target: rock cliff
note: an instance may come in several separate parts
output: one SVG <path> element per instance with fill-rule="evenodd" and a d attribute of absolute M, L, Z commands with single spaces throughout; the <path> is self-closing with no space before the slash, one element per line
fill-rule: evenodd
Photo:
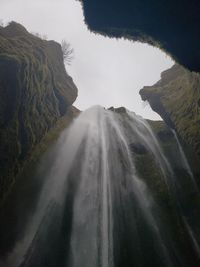
<path fill-rule="evenodd" d="M 9 190 L 10 186 L 26 161 L 31 155 L 36 146 L 44 137 L 46 133 L 55 126 L 59 119 L 67 114 L 71 110 L 71 106 L 77 96 L 77 89 L 71 77 L 66 73 L 61 46 L 57 42 L 43 40 L 31 34 L 21 25 L 12 21 L 6 28 L 0 27 L 0 178 L 0 198 Z"/>
<path fill-rule="evenodd" d="M 140 94 L 143 100 L 147 100 L 150 104 L 153 110 L 157 112 L 171 128 L 174 128 L 181 137 L 184 142 L 192 146 L 196 152 L 200 155 L 200 90 L 199 92 L 200 84 L 200 74 L 188 71 L 182 67 L 176 64 L 171 69 L 164 71 L 161 75 L 161 80 L 152 86 L 145 86 L 141 91 L 140 89 Z"/>

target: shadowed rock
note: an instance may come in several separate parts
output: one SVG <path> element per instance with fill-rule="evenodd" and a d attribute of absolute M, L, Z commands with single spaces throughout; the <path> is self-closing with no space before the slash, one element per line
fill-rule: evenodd
<path fill-rule="evenodd" d="M 0 178 L 0 199 L 4 193 L 8 191 L 16 176 L 18 174 L 24 163 L 30 156 L 34 148 L 42 139 L 49 130 L 54 127 L 57 121 L 68 112 L 77 95 L 77 89 L 71 77 L 66 73 L 61 46 L 57 42 L 43 40 L 31 34 L 21 25 L 12 21 L 6 28 L 0 27 Z"/>
<path fill-rule="evenodd" d="M 123 37 L 138 41 L 145 42 L 160 48 L 170 54 L 174 60 L 191 70 L 200 71 L 200 55 L 199 51 L 200 43 L 200 15 L 200 2 L 196 0 L 187 1 L 189 0 L 173 1 L 174 0 L 165 1 L 143 0 L 130 0 L 126 1 L 114 0 L 99 0 L 95 1 L 89 0 L 82 0 L 85 17 L 86 22 L 91 30 L 112 37 Z"/>

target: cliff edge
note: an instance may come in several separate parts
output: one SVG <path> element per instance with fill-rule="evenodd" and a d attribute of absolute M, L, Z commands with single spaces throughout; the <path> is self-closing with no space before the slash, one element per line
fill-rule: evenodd
<path fill-rule="evenodd" d="M 170 127 L 175 129 L 182 139 L 186 143 L 192 146 L 195 151 L 200 155 L 200 90 L 199 92 L 200 84 L 200 74 L 198 73 L 190 72 L 177 64 L 170 69 L 165 71 L 161 75 L 161 80 L 152 86 L 146 86 L 140 90 L 140 94 L 143 100 L 149 102 L 153 110 L 157 112 Z"/>

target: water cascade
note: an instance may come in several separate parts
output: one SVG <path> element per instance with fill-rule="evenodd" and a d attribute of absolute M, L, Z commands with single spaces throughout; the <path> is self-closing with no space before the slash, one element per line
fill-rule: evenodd
<path fill-rule="evenodd" d="M 194 176 L 191 169 L 185 154 L 180 142 L 176 133 L 175 130 L 172 130 L 173 133 L 175 138 L 178 145 L 179 150 L 181 158 L 182 163 L 185 169 L 188 173 L 193 181 L 194 184 L 197 190 L 198 190 L 198 187 L 194 178 Z"/>
<path fill-rule="evenodd" d="M 177 196 L 182 190 L 170 161 L 164 153 L 159 141 L 147 121 L 131 112 L 123 110 L 116 112 L 97 106 L 82 112 L 70 127 L 63 132 L 55 146 L 43 160 L 35 178 L 42 181 L 36 206 L 33 213 L 29 216 L 23 233 L 14 243 L 12 248 L 0 262 L 0 266 L 5 267 L 102 267 L 178 267 L 199 266 L 200 262 L 198 256 L 199 243 L 198 220 L 192 221 L 192 216 L 200 211 L 199 200 L 199 195 L 193 191 L 193 198 L 185 194 Z M 156 174 L 145 174 L 145 168 L 152 168 Z M 186 161 L 179 146 L 179 156 L 185 164 Z M 193 213 L 189 214 L 189 208 L 193 208 L 195 198 L 196 204 Z M 147 166 L 140 166 L 141 161 L 148 162 Z M 191 174 L 187 166 L 188 175 Z"/>

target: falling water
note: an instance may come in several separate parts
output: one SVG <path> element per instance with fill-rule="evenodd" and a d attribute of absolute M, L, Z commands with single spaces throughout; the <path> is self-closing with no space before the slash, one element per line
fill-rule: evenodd
<path fill-rule="evenodd" d="M 177 135 L 175 130 L 172 129 L 173 134 L 177 143 L 181 157 L 181 160 L 183 165 L 185 169 L 188 173 L 192 180 L 192 181 L 198 191 L 198 187 L 194 178 L 194 176 L 191 169 L 185 154 L 180 142 Z"/>
<path fill-rule="evenodd" d="M 183 217 L 183 221 L 185 225 L 187 230 L 190 237 L 195 250 L 198 256 L 199 258 L 200 256 L 200 245 L 199 245 L 195 236 L 191 227 L 188 222 L 186 218 Z"/>
<path fill-rule="evenodd" d="M 156 137 L 148 123 L 140 117 L 130 112 L 120 113 L 107 110 L 101 107 L 96 106 L 81 113 L 71 126 L 63 132 L 58 142 L 51 153 L 51 157 L 44 158 L 42 171 L 38 171 L 37 178 L 42 180 L 41 190 L 35 210 L 28 222 L 25 229 L 25 234 L 13 245 L 13 250 L 8 253 L 6 258 L 0 261 L 0 267 L 33 267 L 37 266 L 50 267 L 140 267 L 172 267 L 187 266 L 181 258 L 183 257 L 182 248 L 178 248 L 181 241 L 177 241 L 170 229 L 161 218 L 161 213 L 168 212 L 168 208 L 159 213 L 160 206 L 155 202 L 152 192 L 145 182 L 149 177 L 141 178 L 136 166 L 135 153 L 131 147 L 132 143 L 144 147 L 144 153 L 152 156 L 159 173 L 165 189 L 169 198 L 173 195 L 179 206 L 179 200 L 176 195 L 176 184 L 173 170 Z M 195 241 L 195 248 L 198 248 L 197 234 L 185 219 L 185 227 L 189 234 Z M 182 208 L 177 213 L 183 213 Z"/>
<path fill-rule="evenodd" d="M 148 122 L 141 117 L 140 116 L 136 116 L 135 113 L 127 111 L 130 118 L 129 122 L 128 122 L 134 133 L 137 134 L 145 145 L 154 156 L 161 169 L 162 172 L 165 179 L 166 184 L 168 184 L 167 176 L 173 176 L 173 171 L 159 144 L 159 143 Z"/>
<path fill-rule="evenodd" d="M 197 210 L 198 210 L 197 212 L 189 216 L 190 215 L 185 216 L 185 214 L 184 210 L 186 209 L 184 204 L 180 202 L 179 204 L 181 212 L 181 217 L 186 228 L 194 248 L 198 257 L 200 258 L 200 245 L 198 241 L 200 233 L 199 232 L 199 224 L 195 225 L 195 221 L 199 220 L 199 217 L 197 213 L 200 207 L 199 198 L 196 201 Z M 186 171 L 190 177 L 189 182 L 189 188 L 185 188 L 189 191 L 195 192 L 195 194 L 199 195 L 199 190 L 192 171 L 189 164 L 183 149 L 177 135 L 175 130 L 171 129 L 173 130 L 171 130 L 175 138 L 178 148 L 180 155 L 180 159 L 183 167 Z M 181 183 L 180 181 L 178 185 L 182 192 L 180 193 L 183 193 L 185 189 L 184 188 Z M 192 221 L 191 219 L 192 216 Z"/>

